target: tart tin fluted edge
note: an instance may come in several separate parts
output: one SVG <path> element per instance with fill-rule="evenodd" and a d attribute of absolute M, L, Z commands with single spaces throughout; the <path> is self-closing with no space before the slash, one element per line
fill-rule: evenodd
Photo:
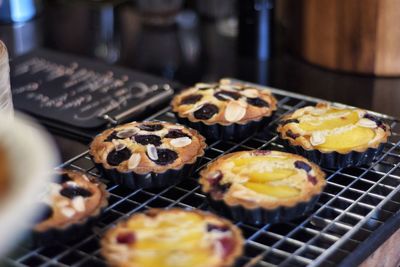
<path fill-rule="evenodd" d="M 336 169 L 352 166 L 368 165 L 372 163 L 374 159 L 378 158 L 382 154 L 384 147 L 386 143 L 382 143 L 376 148 L 369 148 L 362 152 L 352 151 L 348 153 L 344 154 L 335 151 L 331 152 L 322 152 L 316 149 L 312 150 L 307 150 L 300 146 L 295 145 L 291 144 L 288 140 L 284 139 L 280 136 L 281 141 L 282 140 L 285 147 L 295 153 L 303 156 L 320 166 L 325 168 Z"/>
<path fill-rule="evenodd" d="M 211 195 L 207 193 L 207 199 L 209 204 L 211 208 L 221 215 L 227 218 L 237 221 L 241 221 L 245 223 L 257 225 L 268 224 L 280 223 L 287 222 L 305 215 L 313 210 L 321 194 L 316 195 L 312 197 L 309 201 L 305 202 L 301 202 L 296 205 L 292 207 L 288 207 L 282 206 L 271 210 L 259 207 L 252 209 L 248 209 L 240 205 L 231 206 L 226 204 L 223 200 L 217 200 L 213 199 Z"/>
<path fill-rule="evenodd" d="M 144 174 L 138 174 L 132 171 L 123 173 L 118 171 L 115 169 L 110 169 L 104 168 L 102 164 L 95 163 L 96 168 L 107 178 L 113 181 L 114 183 L 128 187 L 131 189 L 150 188 L 157 188 L 164 187 L 176 184 L 186 178 L 190 177 L 190 176 L 196 168 L 200 160 L 199 156 L 194 163 L 189 163 L 185 164 L 179 169 L 169 169 L 162 173 L 151 172 Z"/>
<path fill-rule="evenodd" d="M 246 123 L 245 124 L 233 123 L 229 125 L 224 125 L 216 123 L 211 125 L 206 124 L 201 121 L 195 122 L 183 117 L 180 117 L 178 113 L 174 112 L 174 114 L 178 122 L 191 128 L 195 129 L 201 134 L 208 140 L 242 140 L 260 131 L 269 124 L 274 116 L 274 113 L 267 117 L 264 117 L 259 120 L 253 120 Z"/>

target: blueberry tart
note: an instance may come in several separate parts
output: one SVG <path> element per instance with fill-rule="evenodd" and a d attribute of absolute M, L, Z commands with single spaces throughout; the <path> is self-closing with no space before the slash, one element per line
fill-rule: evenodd
<path fill-rule="evenodd" d="M 42 206 L 40 219 L 38 218 L 33 228 L 33 232 L 35 241 L 45 244 L 58 240 L 65 241 L 77 238 L 82 234 L 90 230 L 92 224 L 102 211 L 108 204 L 108 193 L 106 190 L 106 186 L 95 178 L 82 172 L 70 170 L 59 170 L 59 181 L 50 183 L 46 189 L 40 201 Z"/>
<path fill-rule="evenodd" d="M 151 122 L 133 122 L 115 127 L 107 130 L 95 137 L 90 146 L 90 153 L 94 162 L 104 175 L 111 178 L 115 183 L 125 185 L 133 189 L 155 187 L 162 187 L 177 183 L 184 178 L 189 176 L 194 168 L 198 158 L 204 155 L 204 150 L 206 146 L 205 140 L 197 131 L 178 124 L 157 121 Z"/>
<path fill-rule="evenodd" d="M 202 190 L 207 196 L 211 207 L 217 212 L 229 218 L 252 224 L 260 224 L 284 222 L 304 215 L 314 207 L 326 183 L 325 175 L 317 165 L 298 155 L 277 151 L 259 150 L 244 151 L 227 154 L 210 163 L 200 174 L 200 182 Z"/>
<path fill-rule="evenodd" d="M 173 111 L 180 123 L 184 124 L 196 129 L 208 139 L 232 139 L 239 140 L 247 137 L 262 129 L 270 121 L 274 111 L 277 109 L 277 102 L 269 90 L 256 87 L 246 84 L 237 83 L 227 79 L 222 79 L 217 83 L 209 84 L 199 83 L 194 86 L 183 91 L 174 97 L 171 103 Z"/>
<path fill-rule="evenodd" d="M 153 209 L 146 212 L 136 214 L 109 230 L 101 240 L 102 254 L 111 266 L 152 267 L 222 267 L 233 266 L 237 259 L 242 254 L 243 238 L 239 229 L 228 221 L 210 213 L 177 209 L 162 210 Z"/>
<path fill-rule="evenodd" d="M 280 136 L 288 147 L 293 148 L 295 152 L 304 156 L 323 167 L 332 168 L 339 168 L 349 166 L 355 166 L 369 164 L 380 155 L 391 131 L 389 126 L 380 119 L 361 109 L 330 105 L 326 103 L 319 103 L 315 107 L 309 106 L 299 109 L 294 112 L 283 117 L 279 123 L 277 130 Z"/>

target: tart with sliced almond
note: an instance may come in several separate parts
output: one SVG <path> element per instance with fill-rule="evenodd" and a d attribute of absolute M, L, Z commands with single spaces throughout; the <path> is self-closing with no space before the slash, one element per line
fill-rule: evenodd
<path fill-rule="evenodd" d="M 117 184 L 122 184 L 133 189 L 155 187 L 162 187 L 174 184 L 180 181 L 184 178 L 190 175 L 199 157 L 203 156 L 206 145 L 205 140 L 197 131 L 178 124 L 156 121 L 148 121 L 144 122 L 133 122 L 118 126 L 107 130 L 95 137 L 90 146 L 90 154 L 98 169 Z"/>
<path fill-rule="evenodd" d="M 230 222 L 210 213 L 177 209 L 162 210 L 158 209 L 153 209 L 146 212 L 135 214 L 126 220 L 118 224 L 107 232 L 101 241 L 101 253 L 111 266 L 150 267 L 225 267 L 233 266 L 243 251 L 243 238 L 239 229 Z"/>
<path fill-rule="evenodd" d="M 79 171 L 69 170 L 60 170 L 58 174 L 60 178 L 58 182 L 53 182 L 49 184 L 44 193 L 40 198 L 41 206 L 41 215 L 37 220 L 33 228 L 34 237 L 37 242 L 45 244 L 49 242 L 70 240 L 74 238 L 79 238 L 80 234 L 89 231 L 94 221 L 108 204 L 108 193 L 104 184 L 94 177 Z"/>
<path fill-rule="evenodd" d="M 329 168 L 339 168 L 349 166 L 355 166 L 369 164 L 380 155 L 387 140 L 390 135 L 390 127 L 379 118 L 361 109 L 330 105 L 326 103 L 319 103 L 315 107 L 310 106 L 299 109 L 294 112 L 283 117 L 279 123 L 277 130 L 280 136 L 286 143 L 290 147 L 294 148 L 297 153 L 305 156 L 321 166 Z"/>
<path fill-rule="evenodd" d="M 215 160 L 200 172 L 200 182 L 202 190 L 206 194 L 212 208 L 226 217 L 252 224 L 261 224 L 283 222 L 305 215 L 314 207 L 326 183 L 325 175 L 317 165 L 298 155 L 277 151 L 259 150 L 243 151 L 227 154 Z"/>
<path fill-rule="evenodd" d="M 227 79 L 223 79 L 216 83 L 207 84 L 205 83 L 198 83 L 194 86 L 183 91 L 174 97 L 171 103 L 172 109 L 180 123 L 187 125 L 197 130 L 207 138 L 212 139 L 242 139 L 251 135 L 260 130 L 267 125 L 277 107 L 277 102 L 269 90 L 247 84 L 238 83 Z"/>

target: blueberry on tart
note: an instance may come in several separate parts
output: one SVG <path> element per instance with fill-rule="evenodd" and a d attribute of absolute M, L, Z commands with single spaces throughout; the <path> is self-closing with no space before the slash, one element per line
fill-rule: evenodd
<path fill-rule="evenodd" d="M 111 178 L 115 183 L 125 185 L 133 189 L 155 187 L 161 187 L 175 184 L 184 178 L 189 176 L 194 168 L 198 158 L 204 155 L 204 150 L 206 146 L 205 140 L 197 131 L 178 124 L 157 121 L 133 122 L 118 126 L 107 130 L 95 137 L 90 146 L 90 154 L 98 169 L 102 171 L 106 177 Z"/>
<path fill-rule="evenodd" d="M 243 151 L 227 154 L 210 163 L 200 173 L 200 182 L 202 191 L 206 193 L 210 206 L 220 214 L 232 219 L 252 224 L 261 224 L 283 222 L 302 216 L 313 209 L 326 183 L 324 174 L 317 165 L 298 155 L 277 151 L 259 150 Z"/>
<path fill-rule="evenodd" d="M 177 209 L 162 210 L 158 209 L 153 209 L 146 212 L 135 214 L 108 231 L 101 240 L 102 254 L 111 266 L 150 267 L 222 267 L 233 266 L 237 259 L 242 254 L 243 238 L 239 229 L 228 221 L 210 213 Z"/>
<path fill-rule="evenodd" d="M 94 177 L 79 171 L 69 170 L 60 170 L 59 173 L 60 178 L 58 182 L 51 182 L 41 200 L 42 210 L 41 216 L 37 220 L 33 228 L 33 232 L 35 241 L 45 244 L 58 240 L 65 241 L 77 238 L 82 234 L 90 230 L 92 224 L 102 211 L 108 204 L 108 193 L 106 190 L 106 186 Z"/>
<path fill-rule="evenodd" d="M 355 166 L 369 164 L 380 155 L 387 140 L 390 135 L 390 127 L 380 119 L 372 115 L 361 109 L 335 106 L 324 103 L 319 103 L 315 107 L 310 106 L 299 109 L 294 112 L 283 117 L 279 123 L 277 130 L 280 136 L 290 148 L 294 148 L 296 153 L 301 154 L 323 167 L 332 168 L 339 168 L 349 166 Z"/>
<path fill-rule="evenodd" d="M 247 84 L 235 83 L 228 79 L 223 79 L 216 83 L 209 84 L 203 83 L 198 83 L 194 86 L 183 91 L 174 97 L 171 103 L 172 109 L 180 123 L 184 124 L 196 129 L 208 139 L 243 139 L 263 128 L 270 120 L 274 112 L 277 108 L 277 102 L 269 90 L 256 87 Z"/>

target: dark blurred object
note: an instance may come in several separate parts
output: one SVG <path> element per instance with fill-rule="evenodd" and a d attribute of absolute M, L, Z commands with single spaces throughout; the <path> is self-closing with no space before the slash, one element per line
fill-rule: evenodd
<path fill-rule="evenodd" d="M 199 0 L 201 1 L 196 1 L 196 7 L 198 11 L 201 15 L 211 19 L 221 19 L 229 17 L 235 14 L 236 0 Z"/>
<path fill-rule="evenodd" d="M 260 60 L 266 60 L 270 58 L 272 53 L 273 20 L 274 4 L 274 0 L 238 0 L 239 22 L 238 47 L 239 55 Z"/>
<path fill-rule="evenodd" d="M 169 26 L 175 23 L 175 19 L 177 15 L 181 9 L 183 4 L 183 0 L 136 0 L 137 6 L 142 18 L 143 22 L 146 24 L 161 26 Z"/>
<path fill-rule="evenodd" d="M 280 6 L 284 9 L 283 22 L 287 27 L 288 46 L 298 55 L 311 63 L 331 69 L 350 72 L 388 76 L 400 76 L 400 51 L 399 47 L 400 37 L 400 31 L 398 20 L 400 13 L 400 0 L 350 0 L 346 1 L 338 0 L 305 0 L 291 1 L 278 1 Z"/>
<path fill-rule="evenodd" d="M 42 7 L 42 0 L 0 0 L 0 23 L 4 23 L 25 22 L 31 19 L 37 15 L 40 11 Z"/>
<path fill-rule="evenodd" d="M 74 2 L 58 1 L 50 3 L 46 6 L 46 13 L 44 26 L 47 33 L 45 43 L 54 46 L 50 48 L 66 51 L 72 53 L 79 53 L 88 54 L 108 63 L 114 63 L 118 61 L 120 57 L 120 48 L 121 44 L 119 30 L 119 15 L 118 17 L 119 8 L 125 1 L 104 2 L 86 1 Z"/>
<path fill-rule="evenodd" d="M 10 57 L 11 58 L 24 54 L 38 47 L 42 44 L 43 35 L 42 26 L 42 17 L 40 17 L 29 21 L 10 24 L 6 24 L 0 25 L 0 38 L 7 46 Z"/>

